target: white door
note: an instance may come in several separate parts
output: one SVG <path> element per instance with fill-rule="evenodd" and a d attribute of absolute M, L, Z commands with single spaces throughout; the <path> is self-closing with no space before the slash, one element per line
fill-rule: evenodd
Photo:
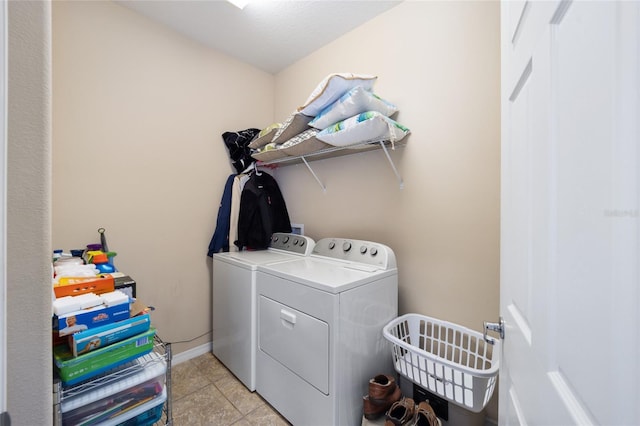
<path fill-rule="evenodd" d="M 502 168 L 501 311 L 506 327 L 502 368 L 500 373 L 499 418 L 500 425 L 640 425 L 640 302 L 639 279 L 640 237 L 639 233 L 640 97 L 640 2 L 586 1 L 506 1 L 502 3 Z"/>

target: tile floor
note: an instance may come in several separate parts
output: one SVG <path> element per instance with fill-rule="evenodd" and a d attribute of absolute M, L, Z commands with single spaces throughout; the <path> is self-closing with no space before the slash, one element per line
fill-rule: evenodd
<path fill-rule="evenodd" d="M 251 392 L 224 367 L 212 354 L 208 353 L 179 364 L 172 367 L 171 379 L 173 426 L 224 426 L 228 425 L 241 426 L 259 425 L 264 426 L 286 426 L 290 424 L 255 392 Z"/>

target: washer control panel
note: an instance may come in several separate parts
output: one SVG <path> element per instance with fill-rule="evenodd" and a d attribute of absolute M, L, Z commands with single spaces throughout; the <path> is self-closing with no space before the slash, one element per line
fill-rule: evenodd
<path fill-rule="evenodd" d="M 312 254 L 327 257 L 358 263 L 375 266 L 384 269 L 392 269 L 397 267 L 394 253 L 392 249 L 386 245 L 369 241 L 340 238 L 325 238 L 316 242 Z"/>
<path fill-rule="evenodd" d="M 304 255 L 310 255 L 315 245 L 315 241 L 308 237 L 296 234 L 288 233 L 274 233 L 271 238 L 270 244 L 270 248 L 296 253 Z"/>

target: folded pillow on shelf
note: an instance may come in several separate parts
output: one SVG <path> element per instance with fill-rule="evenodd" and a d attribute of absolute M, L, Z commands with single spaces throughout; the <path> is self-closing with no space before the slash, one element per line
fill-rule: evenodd
<path fill-rule="evenodd" d="M 278 130 L 282 127 L 282 123 L 274 123 L 269 126 L 261 130 L 255 138 L 250 142 L 248 146 L 253 149 L 258 149 L 271 142 Z"/>
<path fill-rule="evenodd" d="M 322 80 L 307 99 L 303 106 L 299 107 L 298 111 L 308 116 L 315 117 L 318 113 L 341 97 L 344 93 L 357 86 L 361 86 L 367 90 L 371 90 L 377 79 L 377 76 L 348 73 L 334 73 L 329 75 Z"/>
<path fill-rule="evenodd" d="M 280 128 L 278 128 L 271 142 L 278 144 L 283 143 L 295 136 L 308 129 L 309 129 L 308 123 L 310 122 L 313 117 L 297 112 L 292 112 L 282 124 Z"/>
<path fill-rule="evenodd" d="M 334 146 L 348 146 L 362 144 L 370 142 L 389 141 L 393 144 L 402 139 L 411 132 L 409 129 L 393 120 L 376 111 L 367 111 L 337 123 L 319 132 L 315 138 Z"/>
<path fill-rule="evenodd" d="M 255 159 L 259 161 L 266 162 L 289 156 L 281 149 L 280 150 L 281 145 L 272 142 L 265 145 L 258 151 L 253 153 L 252 156 Z"/>
<path fill-rule="evenodd" d="M 291 156 L 301 156 L 315 152 L 332 146 L 317 139 L 316 136 L 319 130 L 314 128 L 310 128 L 295 136 L 284 143 L 282 145 L 280 149 L 288 155 Z"/>
<path fill-rule="evenodd" d="M 373 93 L 362 86 L 356 86 L 344 94 L 337 100 L 320 112 L 309 124 L 312 127 L 322 130 L 338 122 L 367 111 L 375 111 L 379 112 L 385 116 L 389 117 L 398 111 L 396 106 Z"/>

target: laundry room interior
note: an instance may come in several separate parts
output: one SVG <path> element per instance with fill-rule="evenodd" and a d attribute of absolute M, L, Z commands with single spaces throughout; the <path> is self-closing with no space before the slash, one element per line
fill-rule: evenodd
<path fill-rule="evenodd" d="M 415 312 L 482 332 L 484 322 L 499 319 L 500 230 L 500 4 L 496 1 L 416 1 L 404 0 L 284 68 L 271 73 L 206 46 L 115 1 L 55 1 L 51 3 L 51 175 L 51 247 L 69 249 L 97 240 L 96 228 L 106 228 L 110 244 L 117 252 L 116 267 L 136 279 L 138 297 L 153 308 L 153 324 L 164 341 L 171 343 L 175 368 L 212 350 L 212 259 L 207 253 L 228 176 L 236 173 L 221 135 L 250 128 L 261 129 L 285 119 L 302 105 L 325 77 L 338 72 L 376 76 L 372 92 L 397 106 L 393 119 L 411 131 L 399 144 L 378 149 L 290 165 L 256 166 L 276 180 L 285 201 L 291 223 L 303 225 L 304 235 L 314 240 L 338 238 L 379 243 L 392 248 L 397 264 L 397 316 Z M 498 424 L 497 390 L 482 413 L 482 424 Z M 241 28 L 229 37 L 243 37 Z M 336 1 L 336 20 L 341 13 Z"/>

